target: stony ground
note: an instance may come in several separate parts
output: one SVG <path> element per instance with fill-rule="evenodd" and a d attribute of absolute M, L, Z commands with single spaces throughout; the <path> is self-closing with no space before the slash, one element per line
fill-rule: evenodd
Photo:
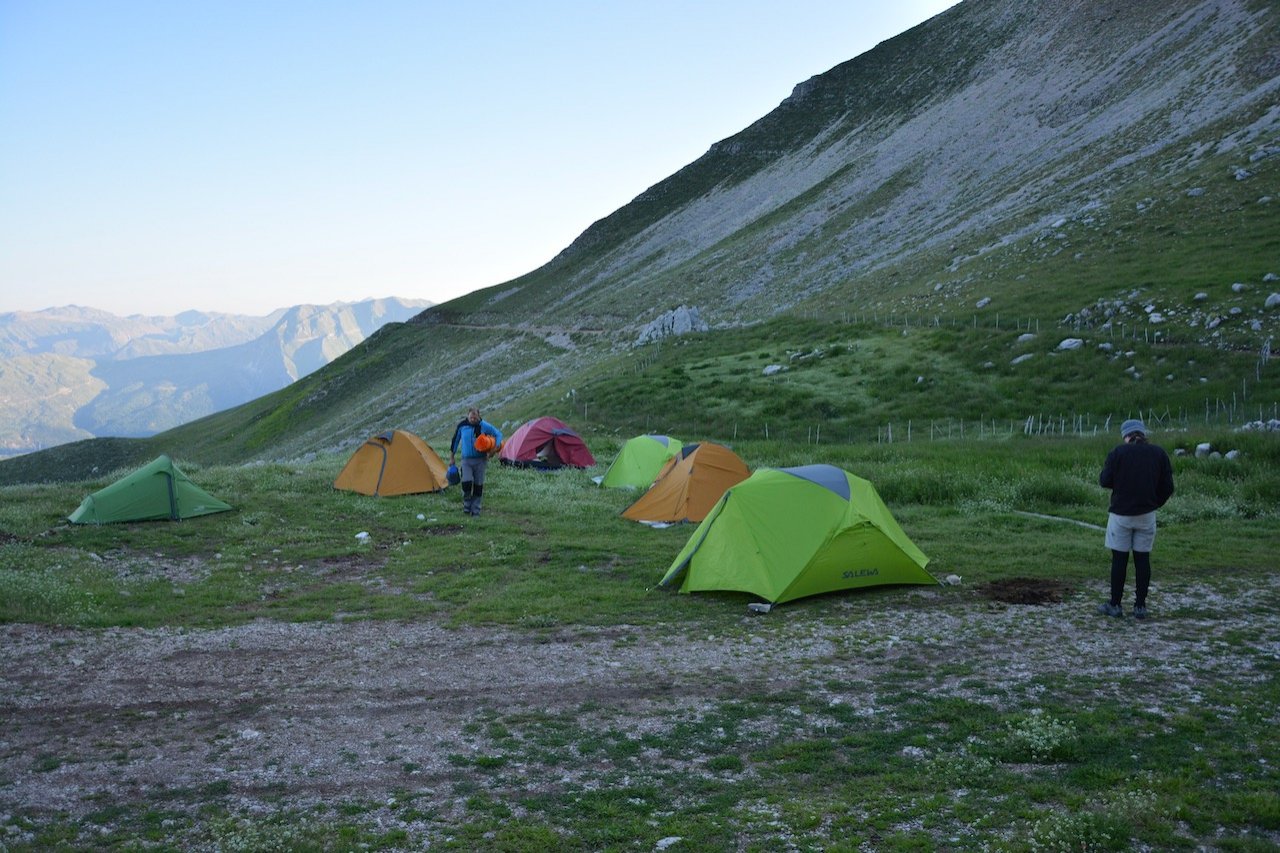
<path fill-rule="evenodd" d="M 453 628 L 431 623 L 255 624 L 215 630 L 72 630 L 29 625 L 0 626 L 0 825 L 12 814 L 64 813 L 74 818 L 113 804 L 143 803 L 165 794 L 195 810 L 205 797 L 249 813 L 338 801 L 386 802 L 407 788 L 425 794 L 439 813 L 463 812 L 456 782 L 473 771 L 456 759 L 478 748 L 466 728 L 482 715 L 571 712 L 586 728 L 596 724 L 634 736 L 669 729 L 673 720 L 694 718 L 748 686 L 755 692 L 796 690 L 893 719 L 874 686 L 887 677 L 912 679 L 922 693 L 967 696 L 981 683 L 981 701 L 1031 707 L 1046 678 L 1068 674 L 1100 700 L 1122 694 L 1158 713 L 1197 706 L 1207 683 L 1247 684 L 1266 677 L 1259 667 L 1280 657 L 1280 578 L 1246 596 L 1263 606 L 1235 607 L 1244 590 L 1228 582 L 1162 587 L 1153 594 L 1154 618 L 1144 623 L 1094 615 L 1101 585 L 1040 605 L 1005 604 L 966 586 L 847 598 L 839 618 L 818 619 L 800 608 L 781 607 L 764 616 L 748 616 L 725 636 L 689 634 L 673 627 L 573 629 L 533 634 L 493 628 Z M 539 789 L 583 782 L 593 770 L 570 762 L 551 776 L 531 766 L 526 784 Z M 944 674 L 957 661 L 977 667 L 960 679 Z M 831 685 L 856 681 L 874 688 L 835 693 Z"/>

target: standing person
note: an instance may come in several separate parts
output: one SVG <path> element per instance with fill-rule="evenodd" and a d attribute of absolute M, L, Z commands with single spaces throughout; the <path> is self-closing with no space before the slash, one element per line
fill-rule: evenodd
<path fill-rule="evenodd" d="M 1105 544 L 1111 551 L 1110 600 L 1099 607 L 1099 613 L 1120 618 L 1123 614 L 1121 603 L 1126 577 L 1129 552 L 1133 552 L 1135 571 L 1135 594 L 1133 614 L 1138 620 L 1147 618 L 1146 600 L 1151 576 L 1150 558 L 1156 530 L 1156 510 L 1163 506 L 1175 491 L 1171 461 L 1164 449 L 1148 441 L 1146 427 L 1140 419 L 1128 419 L 1121 426 L 1122 443 L 1108 454 L 1099 477 L 1101 487 L 1111 490 L 1108 523 L 1105 536 Z"/>
<path fill-rule="evenodd" d="M 486 468 L 489 456 L 497 451 L 503 440 L 501 432 L 493 425 L 483 420 L 477 407 L 469 409 L 467 417 L 458 423 L 450 444 L 451 454 L 451 464 L 457 464 L 457 458 L 460 452 L 462 459 L 460 473 L 463 498 L 463 511 L 472 516 L 480 516 Z"/>

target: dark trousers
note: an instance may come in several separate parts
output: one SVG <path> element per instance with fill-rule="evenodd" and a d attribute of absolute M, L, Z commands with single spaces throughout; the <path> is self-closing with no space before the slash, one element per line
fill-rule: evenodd
<path fill-rule="evenodd" d="M 1149 587 L 1151 574 L 1150 552 L 1134 551 L 1135 583 L 1135 606 L 1144 606 Z M 1121 604 L 1127 572 L 1128 552 L 1112 550 L 1110 603 L 1114 605 Z"/>

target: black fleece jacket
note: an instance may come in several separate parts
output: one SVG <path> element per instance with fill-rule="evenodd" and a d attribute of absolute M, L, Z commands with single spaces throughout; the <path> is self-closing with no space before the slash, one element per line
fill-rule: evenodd
<path fill-rule="evenodd" d="M 1143 441 L 1118 445 L 1108 454 L 1099 477 L 1100 486 L 1111 490 L 1110 512 L 1119 515 L 1130 516 L 1146 514 L 1163 506 L 1175 491 L 1171 461 L 1162 447 Z"/>

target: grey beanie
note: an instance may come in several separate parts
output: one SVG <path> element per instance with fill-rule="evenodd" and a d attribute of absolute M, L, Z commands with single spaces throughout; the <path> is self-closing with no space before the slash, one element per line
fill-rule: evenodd
<path fill-rule="evenodd" d="M 1138 419 L 1128 419 L 1123 422 L 1121 428 L 1121 435 L 1124 439 L 1134 432 L 1138 433 L 1147 434 L 1147 430 L 1142 420 Z"/>

